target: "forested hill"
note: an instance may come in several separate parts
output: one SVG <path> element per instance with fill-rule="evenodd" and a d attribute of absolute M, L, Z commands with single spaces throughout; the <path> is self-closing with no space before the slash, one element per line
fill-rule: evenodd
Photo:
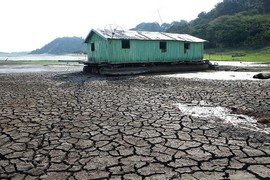
<path fill-rule="evenodd" d="M 270 0 L 222 0 L 224 1 L 216 5 L 217 6 L 208 13 L 204 12 L 200 13 L 197 18 L 189 23 L 185 21 L 175 22 L 166 32 L 181 33 L 187 33 L 207 40 L 210 42 L 206 45 L 213 48 L 218 47 L 255 47 L 270 46 Z"/>
<path fill-rule="evenodd" d="M 134 28 L 133 28 L 129 30 L 144 31 L 160 32 L 164 32 L 167 31 L 170 26 L 171 28 L 171 24 L 165 23 L 164 22 L 161 26 L 159 23 L 155 22 L 147 23 L 144 22 L 139 24 Z"/>
<path fill-rule="evenodd" d="M 79 37 L 61 37 L 63 38 L 58 38 L 49 43 L 41 48 L 33 51 L 29 54 L 45 54 L 43 53 L 52 54 L 62 54 L 77 53 L 81 53 L 86 52 L 86 44 L 84 44 L 84 39 Z"/>

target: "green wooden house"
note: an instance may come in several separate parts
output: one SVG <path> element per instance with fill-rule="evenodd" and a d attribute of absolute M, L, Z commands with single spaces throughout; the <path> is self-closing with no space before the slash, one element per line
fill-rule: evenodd
<path fill-rule="evenodd" d="M 141 65 L 145 66 L 175 63 L 188 62 L 198 62 L 203 60 L 204 48 L 204 44 L 205 40 L 186 34 L 178 34 L 159 32 L 131 31 L 115 30 L 111 31 L 106 29 L 102 30 L 98 29 L 92 29 L 86 38 L 84 43 L 87 43 L 88 59 L 86 65 L 90 67 L 92 72 L 95 65 L 99 69 L 101 64 L 106 64 L 112 66 L 128 66 Z"/>

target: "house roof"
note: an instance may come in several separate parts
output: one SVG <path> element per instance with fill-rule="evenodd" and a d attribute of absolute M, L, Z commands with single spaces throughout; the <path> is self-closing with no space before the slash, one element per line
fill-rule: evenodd
<path fill-rule="evenodd" d="M 173 41 L 192 42 L 205 42 L 207 41 L 202 39 L 186 34 L 178 34 L 170 33 L 158 32 L 138 31 L 131 31 L 117 30 L 113 30 L 103 29 L 105 30 L 97 29 L 92 29 L 88 35 L 85 40 L 85 42 L 89 42 L 88 41 L 94 32 L 95 33 L 101 36 L 102 38 L 107 39 L 121 39 L 140 40 L 156 40 Z"/>

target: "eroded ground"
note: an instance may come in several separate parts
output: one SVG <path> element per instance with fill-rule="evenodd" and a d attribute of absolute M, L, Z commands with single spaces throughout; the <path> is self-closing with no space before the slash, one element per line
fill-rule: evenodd
<path fill-rule="evenodd" d="M 201 117 L 185 114 L 176 105 L 177 103 L 188 104 L 204 103 L 231 109 L 235 112 L 244 112 L 266 118 L 265 124 L 257 124 L 262 129 L 266 129 L 270 113 L 270 80 L 246 81 L 197 80 L 154 76 L 114 77 L 100 77 L 83 74 L 79 72 L 63 73 L 15 74 L 0 74 L 0 179 L 127 179 L 268 179 L 270 175 L 270 142 L 269 131 L 256 131 L 225 122 L 217 117 Z"/>

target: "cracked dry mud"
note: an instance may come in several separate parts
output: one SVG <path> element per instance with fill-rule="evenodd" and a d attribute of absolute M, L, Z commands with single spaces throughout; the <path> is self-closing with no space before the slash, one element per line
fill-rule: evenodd
<path fill-rule="evenodd" d="M 270 118 L 270 81 L 232 81 L 198 80 L 152 76 L 118 77 L 100 77 L 88 75 L 78 72 L 72 73 L 4 74 L 0 74 L 0 179 L 149 179 L 270 179 L 270 139 L 269 134 L 234 126 L 216 118 L 206 118 L 183 114 L 175 105 L 176 103 L 207 102 L 217 106 L 236 109 Z M 268 124 L 261 124 L 260 128 L 265 128 Z"/>

